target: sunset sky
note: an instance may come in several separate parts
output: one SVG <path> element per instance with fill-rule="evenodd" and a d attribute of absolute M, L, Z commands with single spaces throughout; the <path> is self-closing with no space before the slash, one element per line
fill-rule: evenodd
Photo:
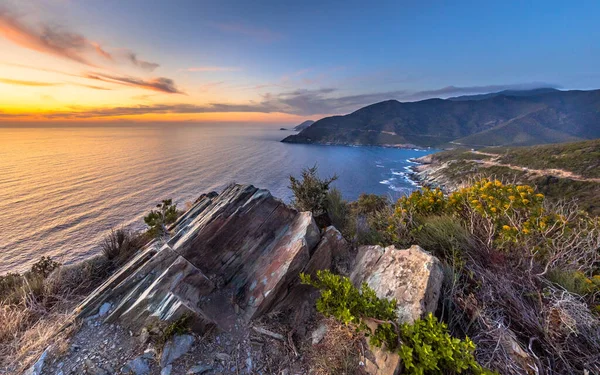
<path fill-rule="evenodd" d="M 332 114 L 345 114 L 363 106 L 390 98 L 405 101 L 503 90 L 510 88 L 554 87 L 566 89 L 595 89 L 600 87 L 600 1 L 494 1 L 403 1 L 377 2 L 355 1 L 280 1 L 16 0 L 0 0 L 0 122 L 9 123 L 40 121 L 207 121 L 295 123 Z"/>

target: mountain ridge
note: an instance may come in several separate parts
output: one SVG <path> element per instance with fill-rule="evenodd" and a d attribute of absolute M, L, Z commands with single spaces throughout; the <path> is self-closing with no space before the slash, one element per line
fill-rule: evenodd
<path fill-rule="evenodd" d="M 454 144 L 477 147 L 514 145 L 519 146 L 600 138 L 600 90 L 583 91 L 579 90 L 562 91 L 554 89 L 538 89 L 520 92 L 516 95 L 506 95 L 512 92 L 501 92 L 489 97 L 463 100 L 434 98 L 415 102 L 401 102 L 392 99 L 366 106 L 346 115 L 340 115 L 323 118 L 298 134 L 286 137 L 282 142 L 391 146 L 402 147 L 448 147 Z"/>

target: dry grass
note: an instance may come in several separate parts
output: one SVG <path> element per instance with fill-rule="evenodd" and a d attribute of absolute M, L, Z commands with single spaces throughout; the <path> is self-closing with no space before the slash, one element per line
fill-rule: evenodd
<path fill-rule="evenodd" d="M 127 236 L 127 246 L 120 246 L 119 253 L 113 253 L 113 259 L 100 255 L 72 265 L 54 267 L 51 272 L 44 272 L 50 268 L 46 267 L 41 271 L 33 269 L 23 275 L 13 274 L 0 278 L 0 351 L 0 374 L 13 374 L 22 372 L 36 361 L 44 350 L 51 344 L 50 355 L 58 355 L 68 350 L 68 341 L 71 333 L 77 330 L 78 325 L 71 321 L 73 309 L 111 274 L 118 265 L 124 263 L 141 246 L 140 242 L 143 237 L 137 236 Z M 110 243 L 113 232 L 104 243 Z M 48 260 L 37 263 L 46 265 Z M 131 247 L 135 242 L 136 248 Z"/>
<path fill-rule="evenodd" d="M 53 354 L 66 351 L 68 338 L 74 327 L 58 333 L 60 328 L 72 318 L 71 311 L 81 299 L 60 302 L 48 309 L 41 303 L 22 305 L 0 305 L 0 373 L 18 373 L 23 371 L 34 363 L 51 342 Z"/>
<path fill-rule="evenodd" d="M 321 342 L 314 346 L 309 340 L 303 349 L 306 356 L 306 361 L 310 366 L 310 373 L 317 375 L 351 375 L 359 373 L 359 363 L 362 357 L 364 344 L 364 336 L 351 327 L 328 318 L 322 321 L 327 325 L 327 331 Z"/>

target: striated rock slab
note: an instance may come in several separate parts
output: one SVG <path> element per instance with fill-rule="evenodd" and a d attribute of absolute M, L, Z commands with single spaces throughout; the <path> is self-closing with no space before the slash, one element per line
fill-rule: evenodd
<path fill-rule="evenodd" d="M 132 329 L 141 329 L 151 319 L 171 321 L 183 315 L 194 316 L 198 325 L 215 324 L 225 329 L 229 328 L 238 320 L 247 321 L 269 310 L 276 299 L 281 298 L 290 283 L 308 263 L 312 252 L 320 239 L 320 233 L 310 212 L 298 212 L 271 196 L 269 192 L 252 186 L 232 185 L 218 195 L 212 193 L 201 196 L 192 208 L 170 227 L 173 236 L 166 244 L 151 243 L 118 272 L 109 279 L 79 306 L 77 312 L 80 317 L 92 316 L 102 304 L 110 303 L 114 307 L 104 321 L 118 321 Z"/>
<path fill-rule="evenodd" d="M 380 246 L 363 246 L 359 249 L 355 265 L 350 277 L 353 283 L 358 286 L 364 281 L 375 291 L 378 297 L 390 299 L 395 298 L 398 302 L 397 316 L 400 323 L 411 322 L 436 309 L 441 290 L 443 275 L 441 264 L 437 258 L 427 253 L 420 246 L 415 245 L 407 249 L 401 250 L 391 246 L 384 248 Z"/>

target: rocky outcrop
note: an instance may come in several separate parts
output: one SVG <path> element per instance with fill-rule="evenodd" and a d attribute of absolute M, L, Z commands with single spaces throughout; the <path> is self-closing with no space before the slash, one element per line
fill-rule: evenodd
<path fill-rule="evenodd" d="M 437 258 L 427 253 L 420 246 L 415 246 L 402 250 L 391 246 L 384 248 L 380 246 L 363 246 L 359 248 L 355 265 L 350 276 L 351 280 L 357 287 L 365 281 L 376 293 L 379 298 L 396 299 L 398 303 L 396 313 L 399 323 L 411 322 L 436 309 L 441 289 L 443 278 L 442 266 Z M 370 353 L 366 356 L 365 367 L 367 373 L 375 375 L 392 375 L 397 374 L 400 368 L 401 361 L 398 355 L 377 347 L 370 347 Z M 370 328 L 375 329 L 376 325 Z"/>
<path fill-rule="evenodd" d="M 98 374 L 114 369 L 133 374 L 165 374 L 202 373 L 210 371 L 229 373 L 251 373 L 269 363 L 277 363 L 292 350 L 295 359 L 302 358 L 293 343 L 293 337 L 318 345 L 327 333 L 326 326 L 312 331 L 310 327 L 316 316 L 315 304 L 320 292 L 310 286 L 299 283 L 299 272 L 315 275 L 318 270 L 329 269 L 336 273 L 349 276 L 356 285 L 365 282 L 382 298 L 395 298 L 398 302 L 398 322 L 411 321 L 436 308 L 443 273 L 437 259 L 416 246 L 400 251 L 393 247 L 363 246 L 355 253 L 338 230 L 331 226 L 321 231 L 310 212 L 298 212 L 275 198 L 267 191 L 250 186 L 232 185 L 219 194 L 213 193 L 202 195 L 191 208 L 169 228 L 172 236 L 165 242 L 155 241 L 149 244 L 83 302 L 74 313 L 85 322 L 74 337 L 74 343 L 67 354 L 51 365 L 43 375 L 63 371 L 72 375 L 96 368 Z M 364 356 L 364 369 L 368 374 L 389 375 L 397 373 L 400 363 L 398 355 L 372 347 Z M 156 341 L 164 326 L 184 316 L 191 324 L 191 332 Z M 200 336 L 209 327 L 217 327 L 218 336 L 211 342 Z M 277 316 L 277 322 L 270 321 L 272 316 Z M 304 373 L 302 369 L 291 373 Z"/>
<path fill-rule="evenodd" d="M 350 277 L 353 283 L 358 286 L 364 281 L 375 291 L 378 297 L 397 300 L 398 304 L 397 314 L 399 323 L 412 322 L 427 313 L 435 311 L 441 290 L 443 275 L 441 264 L 437 258 L 427 253 L 420 246 L 415 245 L 409 248 L 401 250 L 391 246 L 384 248 L 380 246 L 363 246 L 359 249 L 355 266 Z"/>
<path fill-rule="evenodd" d="M 300 213 L 271 196 L 268 191 L 249 186 L 232 185 L 219 195 L 210 194 L 204 196 L 172 226 L 173 237 L 161 246 L 156 242 L 152 243 L 105 283 L 78 308 L 79 317 L 89 317 L 108 302 L 114 307 L 105 318 L 105 322 L 118 322 L 132 329 L 138 329 L 148 324 L 151 319 L 170 321 L 185 315 L 194 316 L 196 326 L 215 325 L 227 330 L 237 321 L 247 321 L 269 310 L 275 300 L 282 297 L 288 285 L 309 262 L 311 253 L 320 239 L 320 233 L 309 211 Z"/>

